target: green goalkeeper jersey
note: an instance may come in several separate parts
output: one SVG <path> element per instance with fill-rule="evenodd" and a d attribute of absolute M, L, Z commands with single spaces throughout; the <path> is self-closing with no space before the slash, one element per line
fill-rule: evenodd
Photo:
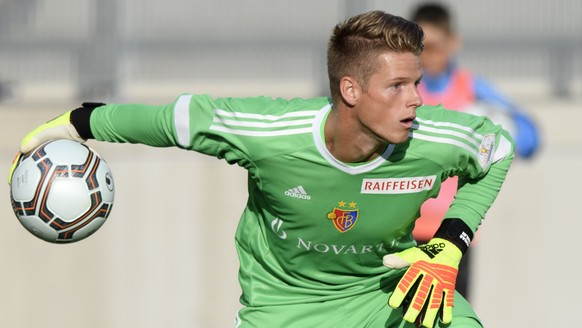
<path fill-rule="evenodd" d="M 513 144 L 507 132 L 486 118 L 430 106 L 420 107 L 407 143 L 388 145 L 379 157 L 364 163 L 346 163 L 339 161 L 327 150 L 323 132 L 326 119 L 332 108 L 329 98 L 299 99 L 286 100 L 263 97 L 214 99 L 204 95 L 184 94 L 168 106 L 122 105 L 111 104 L 97 108 L 91 115 L 91 131 L 97 140 L 138 143 L 162 147 L 174 146 L 225 159 L 230 164 L 236 163 L 248 171 L 248 202 L 242 214 L 236 234 L 236 246 L 240 262 L 239 278 L 243 294 L 240 301 L 247 306 L 277 305 L 317 302 L 340 298 L 379 289 L 382 283 L 398 279 L 402 272 L 390 270 L 381 264 L 384 255 L 414 246 L 415 242 L 411 234 L 422 203 L 429 198 L 437 196 L 442 181 L 451 176 L 459 176 L 459 190 L 445 218 L 461 218 L 475 231 L 497 195 L 513 158 Z"/>

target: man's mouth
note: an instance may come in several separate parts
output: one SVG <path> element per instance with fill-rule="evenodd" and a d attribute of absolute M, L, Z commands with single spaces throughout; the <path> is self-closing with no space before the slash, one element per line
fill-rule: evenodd
<path fill-rule="evenodd" d="M 412 116 L 407 118 L 406 118 L 400 121 L 402 125 L 403 125 L 407 128 L 411 128 L 415 118 L 416 117 Z"/>

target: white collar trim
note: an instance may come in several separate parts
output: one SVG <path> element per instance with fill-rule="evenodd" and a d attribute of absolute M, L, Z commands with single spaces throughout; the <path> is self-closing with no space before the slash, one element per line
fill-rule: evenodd
<path fill-rule="evenodd" d="M 315 118 L 312 130 L 314 141 L 316 146 L 323 158 L 333 166 L 346 173 L 354 175 L 368 172 L 383 164 L 389 157 L 392 153 L 396 145 L 392 144 L 388 145 L 383 153 L 377 158 L 369 162 L 364 163 L 360 165 L 350 165 L 336 159 L 328 150 L 322 137 L 321 129 L 325 122 L 325 118 L 333 105 L 329 104 L 319 111 Z"/>

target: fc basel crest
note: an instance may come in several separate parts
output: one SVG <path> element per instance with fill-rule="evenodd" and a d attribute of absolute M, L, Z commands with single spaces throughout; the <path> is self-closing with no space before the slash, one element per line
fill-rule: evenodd
<path fill-rule="evenodd" d="M 353 228 L 357 221 L 359 212 L 356 208 L 357 203 L 353 202 L 347 203 L 341 200 L 338 204 L 339 208 L 335 206 L 333 210 L 327 214 L 327 218 L 333 221 L 334 226 L 339 232 L 343 233 L 348 231 Z M 345 209 L 346 206 L 349 209 Z"/>

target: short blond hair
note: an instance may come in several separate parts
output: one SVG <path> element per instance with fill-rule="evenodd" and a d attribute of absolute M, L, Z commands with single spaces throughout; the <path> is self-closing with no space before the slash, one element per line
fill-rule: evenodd
<path fill-rule="evenodd" d="M 399 52 L 410 52 L 416 55 L 420 55 L 423 47 L 422 42 L 424 34 L 421 28 L 415 23 L 398 16 L 391 15 L 382 11 L 372 11 L 354 16 L 336 25 L 328 43 L 327 58 L 328 74 L 332 99 L 338 100 L 340 96 L 339 83 L 342 77 L 351 75 L 366 91 L 370 77 L 377 71 L 377 59 L 379 55 L 388 51 Z"/>

